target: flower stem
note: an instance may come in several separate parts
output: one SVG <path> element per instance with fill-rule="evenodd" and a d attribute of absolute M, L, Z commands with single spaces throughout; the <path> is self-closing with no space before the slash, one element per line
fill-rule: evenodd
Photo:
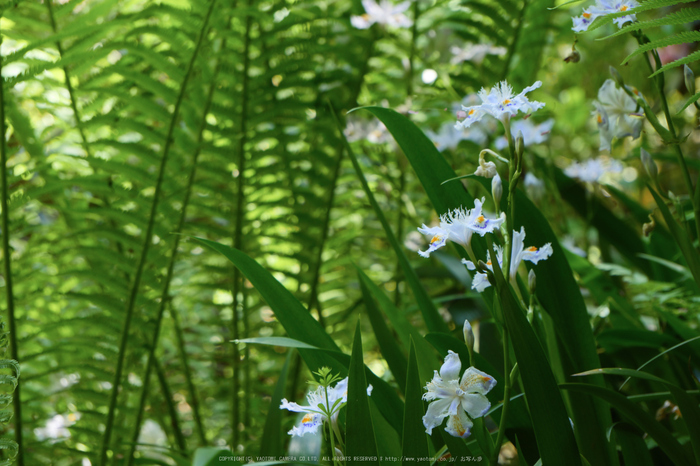
<path fill-rule="evenodd" d="M 668 129 L 674 141 L 674 148 L 678 158 L 679 164 L 682 169 L 684 180 L 688 190 L 691 205 L 694 213 L 696 229 L 696 236 L 700 237 L 700 206 L 697 201 L 700 195 L 700 185 L 693 187 L 691 176 L 683 153 L 678 140 L 678 136 L 674 127 L 664 89 L 664 76 L 661 72 L 654 80 L 660 97 L 663 109 L 667 122 Z M 652 49 L 651 52 L 658 70 L 661 66 L 661 61 L 656 49 Z M 639 34 L 636 38 L 640 45 L 651 42 L 645 34 Z M 650 71 L 654 73 L 655 71 L 649 58 L 645 60 Z M 682 209 L 679 213 L 684 217 Z"/>
<path fill-rule="evenodd" d="M 511 379 L 509 367 L 509 342 L 507 329 L 504 326 L 503 337 L 504 363 L 504 377 L 505 381 L 503 405 L 497 438 L 490 460 L 490 466 L 496 466 L 498 463 L 498 459 L 505 432 L 506 419 L 507 417 L 510 398 L 511 384 Z"/>

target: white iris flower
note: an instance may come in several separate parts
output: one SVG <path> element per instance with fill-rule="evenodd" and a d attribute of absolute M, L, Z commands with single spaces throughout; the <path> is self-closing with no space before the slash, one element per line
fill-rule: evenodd
<path fill-rule="evenodd" d="M 476 232 L 483 237 L 487 233 L 491 233 L 505 221 L 503 214 L 500 218 L 494 219 L 485 217 L 482 213 L 482 208 L 485 198 L 480 199 L 475 199 L 475 206 L 472 210 L 460 208 L 455 209 L 440 217 L 440 226 L 429 228 L 424 224 L 417 230 L 423 234 L 432 237 L 430 241 L 430 247 L 425 251 L 418 251 L 422 257 L 429 257 L 430 253 L 445 245 L 448 240 L 455 242 L 466 248 L 470 246 L 471 238 L 474 232 Z"/>
<path fill-rule="evenodd" d="M 451 47 L 450 50 L 453 55 L 451 59 L 451 63 L 456 65 L 468 61 L 472 61 L 478 64 L 482 62 L 487 55 L 496 55 L 501 56 L 506 54 L 508 50 L 504 47 L 494 46 L 491 44 L 467 44 L 462 48 L 455 46 Z"/>
<path fill-rule="evenodd" d="M 595 159 L 590 159 L 580 163 L 574 162 L 565 168 L 564 172 L 568 177 L 591 183 L 597 182 L 603 177 L 611 178 L 613 174 L 618 174 L 622 172 L 624 168 L 619 161 L 602 156 Z"/>
<path fill-rule="evenodd" d="M 478 121 L 488 114 L 502 121 L 508 120 L 519 112 L 527 113 L 531 113 L 543 107 L 546 104 L 530 100 L 524 95 L 542 86 L 542 82 L 538 81 L 525 89 L 520 93 L 514 96 L 512 87 L 505 81 L 502 81 L 487 92 L 483 87 L 479 92 L 478 95 L 482 102 L 481 105 L 467 107 L 463 106 L 463 109 L 466 113 L 466 117 L 455 125 L 456 128 L 466 128 Z"/>
<path fill-rule="evenodd" d="M 639 6 L 639 3 L 634 0 L 597 0 L 595 4 L 585 9 L 581 17 L 573 17 L 573 26 L 572 30 L 576 32 L 581 32 L 586 31 L 592 22 L 598 17 L 614 13 L 623 12 L 630 10 Z M 613 21 L 620 29 L 625 23 L 636 21 L 636 14 L 629 15 L 613 19 Z"/>
<path fill-rule="evenodd" d="M 327 413 L 330 413 L 330 421 L 333 425 L 337 424 L 338 413 L 347 401 L 347 393 L 348 377 L 340 381 L 333 387 L 328 387 L 326 400 L 326 392 L 323 386 L 319 386 L 316 390 L 312 391 L 307 394 L 307 400 L 310 406 L 301 406 L 296 403 L 283 399 L 279 409 L 286 409 L 293 412 L 301 412 L 306 413 L 302 420 L 300 425 L 292 428 L 287 434 L 294 436 L 302 436 L 307 433 L 316 433 L 321 424 L 328 419 Z M 370 384 L 367 389 L 368 397 L 371 393 L 373 388 Z"/>
<path fill-rule="evenodd" d="M 382 0 L 378 3 L 373 0 L 361 0 L 366 13 L 360 16 L 351 16 L 351 23 L 355 28 L 362 29 L 367 29 L 376 23 L 393 27 L 404 28 L 412 27 L 412 21 L 404 13 L 411 5 L 410 1 L 403 2 L 395 6 L 390 0 Z"/>
<path fill-rule="evenodd" d="M 611 143 L 613 138 L 621 139 L 627 136 L 632 136 L 634 140 L 639 137 L 643 126 L 643 116 L 638 113 L 639 109 L 636 101 L 626 93 L 624 89 L 618 88 L 612 79 L 607 79 L 598 91 L 598 100 L 593 102 L 596 108 L 593 114 L 596 118 L 600 131 L 600 150 L 611 150 Z M 635 94 L 643 98 L 635 88 L 628 88 Z"/>
<path fill-rule="evenodd" d="M 514 282 L 519 267 L 523 260 L 526 260 L 536 264 L 541 260 L 545 260 L 552 255 L 553 251 L 551 243 L 546 244 L 540 248 L 533 246 L 524 248 L 525 231 L 523 226 L 519 232 L 513 231 L 512 257 L 509 268 L 509 279 Z M 472 289 L 482 292 L 491 285 L 486 274 L 481 272 L 477 272 L 472 281 Z M 495 244 L 495 249 L 499 266 L 502 267 L 503 261 L 503 248 Z M 462 263 L 466 265 L 469 270 L 476 270 L 475 264 L 471 261 L 462 258 Z M 492 260 L 488 252 L 486 266 L 489 270 L 493 271 L 492 264 Z"/>
<path fill-rule="evenodd" d="M 427 434 L 432 434 L 432 429 L 440 425 L 445 417 L 449 417 L 445 431 L 456 437 L 467 438 L 473 425 L 472 419 L 484 416 L 490 408 L 491 404 L 485 395 L 496 385 L 496 380 L 487 374 L 472 367 L 466 369 L 460 380 L 459 375 L 461 368 L 461 362 L 458 354 L 449 351 L 440 370 L 434 372 L 434 378 L 426 384 L 427 393 L 423 394 L 423 399 L 431 402 L 423 419 Z"/>

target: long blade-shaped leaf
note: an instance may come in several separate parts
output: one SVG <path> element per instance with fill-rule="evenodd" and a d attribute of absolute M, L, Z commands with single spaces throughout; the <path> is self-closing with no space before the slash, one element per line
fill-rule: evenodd
<path fill-rule="evenodd" d="M 284 394 L 289 366 L 293 351 L 289 351 L 281 371 L 279 378 L 272 396 L 261 439 L 260 456 L 278 457 L 283 455 L 281 432 L 281 411 L 279 407 Z"/>
<path fill-rule="evenodd" d="M 422 419 L 424 414 L 422 395 L 423 394 L 418 368 L 415 350 L 415 347 L 411 341 L 410 347 L 407 374 L 407 383 L 405 391 L 406 396 L 402 442 L 403 447 L 402 454 L 404 459 L 403 464 L 410 464 L 430 466 L 428 445 Z"/>
<path fill-rule="evenodd" d="M 622 395 L 606 388 L 585 384 L 575 384 L 567 383 L 560 385 L 562 389 L 584 393 L 595 396 L 610 404 L 616 409 L 626 416 L 651 437 L 655 440 L 659 447 L 669 456 L 676 466 L 690 466 L 694 462 L 688 458 L 683 448 L 673 435 L 658 422 L 634 403 Z"/>
<path fill-rule="evenodd" d="M 348 378 L 348 388 L 346 429 L 348 465 L 378 464 L 377 453 L 377 446 L 370 411 L 364 367 L 360 324 L 359 320 L 356 327 Z M 374 461 L 367 461 L 367 458 L 375 458 Z"/>
<path fill-rule="evenodd" d="M 406 256 L 376 200 L 367 182 L 361 167 L 347 141 L 343 135 L 343 140 L 350 158 L 367 197 L 383 227 L 388 239 L 396 254 L 407 283 L 412 291 L 423 316 L 426 325 L 430 331 L 437 332 L 449 333 L 449 329 L 437 310 L 437 309 L 419 280 L 415 271 L 411 266 Z"/>

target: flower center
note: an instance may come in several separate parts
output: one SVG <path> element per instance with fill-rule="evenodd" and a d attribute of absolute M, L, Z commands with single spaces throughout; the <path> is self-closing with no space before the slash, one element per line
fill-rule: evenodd
<path fill-rule="evenodd" d="M 598 113 L 597 120 L 598 124 L 602 124 L 603 120 L 601 115 L 599 114 Z"/>
<path fill-rule="evenodd" d="M 537 252 L 538 248 L 533 246 L 530 247 L 526 249 L 529 251 L 532 252 Z"/>
<path fill-rule="evenodd" d="M 511 100 L 509 99 L 505 99 L 503 102 L 504 105 L 507 105 L 511 103 Z"/>
<path fill-rule="evenodd" d="M 430 244 L 432 244 L 434 243 L 442 240 L 442 236 L 438 235 L 436 235 L 431 239 Z"/>
<path fill-rule="evenodd" d="M 482 215 L 481 215 L 476 219 L 478 224 L 479 223 L 481 225 L 484 223 L 485 219 L 486 218 Z"/>
<path fill-rule="evenodd" d="M 311 422 L 313 418 L 312 414 L 307 414 L 303 417 L 302 422 L 302 424 L 307 424 Z"/>
<path fill-rule="evenodd" d="M 491 260 L 489 260 L 486 264 L 489 266 L 493 265 L 492 264 Z"/>
<path fill-rule="evenodd" d="M 620 11 L 623 12 L 627 10 L 628 8 L 628 6 L 622 6 L 621 8 L 620 6 Z"/>
<path fill-rule="evenodd" d="M 591 13 L 588 13 L 584 12 L 582 16 L 586 19 L 590 19 L 591 15 Z"/>
<path fill-rule="evenodd" d="M 472 108 L 470 111 L 469 109 L 468 115 L 470 116 L 474 114 L 475 112 L 474 108 L 473 110 Z"/>

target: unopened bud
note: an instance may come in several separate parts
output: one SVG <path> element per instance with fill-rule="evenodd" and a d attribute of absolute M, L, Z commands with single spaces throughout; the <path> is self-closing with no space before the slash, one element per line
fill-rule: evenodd
<path fill-rule="evenodd" d="M 613 79 L 619 86 L 624 88 L 624 82 L 621 76 L 617 70 L 613 67 L 611 66 L 609 67 L 610 75 L 611 73 Z"/>
<path fill-rule="evenodd" d="M 649 176 L 653 182 L 656 182 L 658 175 L 658 170 L 657 166 L 652 157 L 647 151 L 641 148 L 640 153 L 640 157 L 643 164 Z"/>
<path fill-rule="evenodd" d="M 696 90 L 695 89 L 695 77 L 693 72 L 688 65 L 684 65 L 684 72 L 685 84 L 688 91 L 691 95 L 695 94 Z"/>
<path fill-rule="evenodd" d="M 655 228 L 656 224 L 654 219 L 653 214 L 649 214 L 649 222 L 643 224 L 643 233 L 645 237 L 647 237 L 652 233 Z"/>
<path fill-rule="evenodd" d="M 515 142 L 515 151 L 518 158 L 519 159 L 521 159 L 524 152 L 524 138 L 522 132 L 523 131 L 519 131 Z"/>
<path fill-rule="evenodd" d="M 464 340 L 466 345 L 471 353 L 473 350 L 475 339 L 473 331 L 470 323 L 468 319 L 465 319 L 463 329 Z"/>
<path fill-rule="evenodd" d="M 489 270 L 486 263 L 481 260 L 480 259 L 477 263 L 477 266 L 480 271 L 485 273 L 486 271 L 490 271 Z"/>
<path fill-rule="evenodd" d="M 534 295 L 536 288 L 536 275 L 534 269 L 529 270 L 528 279 L 528 283 L 530 294 Z"/>
<path fill-rule="evenodd" d="M 497 173 L 492 179 L 492 185 L 491 187 L 493 199 L 498 210 L 503 192 L 502 182 L 500 177 Z"/>

